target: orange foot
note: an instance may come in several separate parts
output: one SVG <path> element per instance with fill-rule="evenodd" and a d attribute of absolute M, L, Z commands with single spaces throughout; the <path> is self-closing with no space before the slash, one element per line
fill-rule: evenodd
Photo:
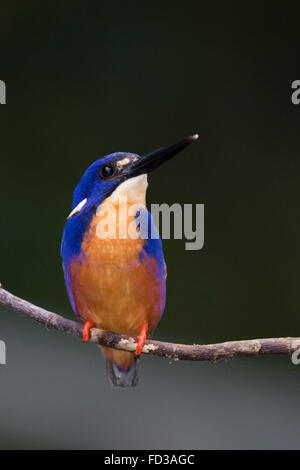
<path fill-rule="evenodd" d="M 148 324 L 146 323 L 141 326 L 140 333 L 137 337 L 138 340 L 136 349 L 135 354 L 137 356 L 141 354 L 143 349 L 144 344 L 146 337 L 146 333 L 148 328 Z"/>
<path fill-rule="evenodd" d="M 96 325 L 92 322 L 88 321 L 86 322 L 85 322 L 83 330 L 82 339 L 83 342 L 87 342 L 89 341 L 90 333 L 90 329 Z"/>

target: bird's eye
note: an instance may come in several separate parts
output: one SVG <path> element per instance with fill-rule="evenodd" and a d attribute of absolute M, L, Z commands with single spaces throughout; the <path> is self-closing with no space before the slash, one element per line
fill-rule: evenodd
<path fill-rule="evenodd" d="M 104 179 L 109 178 L 113 176 L 115 172 L 115 170 L 113 166 L 109 164 L 106 164 L 101 167 L 99 176 Z"/>

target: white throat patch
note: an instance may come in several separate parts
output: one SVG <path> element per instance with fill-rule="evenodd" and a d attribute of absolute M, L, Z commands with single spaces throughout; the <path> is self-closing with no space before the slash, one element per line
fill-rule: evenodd
<path fill-rule="evenodd" d="M 136 177 L 131 178 L 120 184 L 116 189 L 105 201 L 105 203 L 118 204 L 120 197 L 126 197 L 128 203 L 132 204 L 136 204 L 140 207 L 146 207 L 146 193 L 148 185 L 147 174 L 143 174 Z M 68 219 L 77 213 L 79 213 L 86 203 L 88 198 L 84 198 L 71 212 L 66 219 Z"/>
<path fill-rule="evenodd" d="M 127 198 L 128 203 L 133 204 L 137 204 L 141 207 L 146 207 L 146 193 L 148 185 L 147 174 L 143 174 L 129 179 L 120 184 L 116 189 L 105 201 L 106 202 L 114 204 L 118 203 L 120 196 Z"/>

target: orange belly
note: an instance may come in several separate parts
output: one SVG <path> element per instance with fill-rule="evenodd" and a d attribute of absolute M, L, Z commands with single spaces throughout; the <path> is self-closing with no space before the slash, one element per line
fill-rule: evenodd
<path fill-rule="evenodd" d="M 164 280 L 159 276 L 157 261 L 145 252 L 144 256 L 140 257 L 145 242 L 142 238 L 134 239 L 99 239 L 96 234 L 96 228 L 100 218 L 95 215 L 82 242 L 82 253 L 70 263 L 69 270 L 73 295 L 79 317 L 84 321 L 92 321 L 98 327 L 103 329 L 134 336 L 138 334 L 142 324 L 148 322 L 150 335 L 159 321 L 164 301 Z"/>

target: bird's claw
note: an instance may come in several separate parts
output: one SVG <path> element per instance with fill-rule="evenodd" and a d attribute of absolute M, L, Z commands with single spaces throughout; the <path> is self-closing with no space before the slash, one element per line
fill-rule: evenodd
<path fill-rule="evenodd" d="M 90 337 L 90 329 L 96 325 L 92 322 L 88 321 L 86 322 L 85 322 L 82 335 L 82 342 L 88 342 Z"/>
<path fill-rule="evenodd" d="M 135 354 L 137 356 L 139 356 L 142 352 L 144 344 L 146 337 L 147 330 L 148 328 L 148 324 L 146 323 L 141 326 L 140 333 L 137 337 L 138 342 L 137 343 Z"/>

